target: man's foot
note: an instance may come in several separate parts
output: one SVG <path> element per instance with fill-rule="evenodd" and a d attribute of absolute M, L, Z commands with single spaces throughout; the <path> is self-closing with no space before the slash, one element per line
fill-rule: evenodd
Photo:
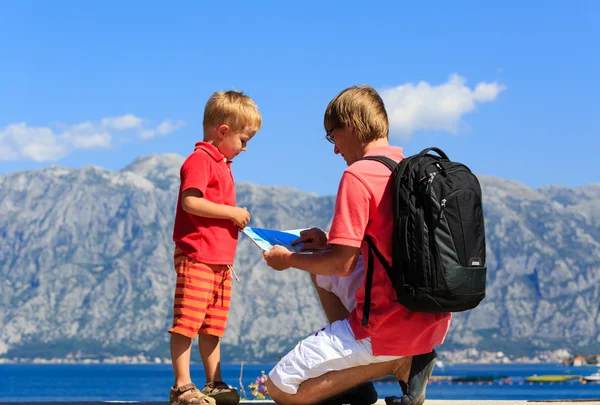
<path fill-rule="evenodd" d="M 220 381 L 207 382 L 202 391 L 202 392 L 216 401 L 216 405 L 237 405 L 240 400 L 240 396 L 235 388 L 230 388 L 225 382 Z"/>
<path fill-rule="evenodd" d="M 353 388 L 326 400 L 319 402 L 318 405 L 341 405 L 345 404 L 356 405 L 371 405 L 378 401 L 378 395 L 372 382 L 367 382 Z"/>
<path fill-rule="evenodd" d="M 437 354 L 434 349 L 432 352 L 416 356 L 413 356 L 408 382 L 408 388 L 406 389 L 406 385 L 399 381 L 401 387 L 404 395 L 401 397 L 386 397 L 385 400 L 387 405 L 421 405 L 424 403 L 427 384 L 434 368 Z"/>

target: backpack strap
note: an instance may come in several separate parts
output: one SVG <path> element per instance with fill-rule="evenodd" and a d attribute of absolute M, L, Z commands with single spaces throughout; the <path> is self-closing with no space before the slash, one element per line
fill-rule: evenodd
<path fill-rule="evenodd" d="M 392 274 L 392 270 L 391 266 L 377 248 L 371 236 L 369 235 L 365 235 L 365 239 L 369 246 L 369 250 L 365 288 L 365 300 L 363 308 L 362 325 L 367 327 L 370 311 L 372 282 L 372 280 L 374 269 L 374 261 L 373 252 L 375 254 L 390 278 Z"/>
<path fill-rule="evenodd" d="M 363 308 L 362 325 L 367 326 L 370 312 L 371 300 L 372 279 L 374 270 L 374 263 L 373 252 L 376 255 L 386 271 L 388 275 L 392 274 L 391 266 L 376 247 L 374 242 L 369 234 L 364 236 L 369 246 L 369 252 L 367 270 L 365 285 L 365 300 Z M 370 160 L 379 162 L 387 167 L 393 173 L 398 165 L 397 162 L 385 156 L 365 156 L 359 160 Z"/>
<path fill-rule="evenodd" d="M 366 237 L 369 242 L 369 249 L 367 271 L 365 285 L 365 299 L 363 308 L 362 325 L 367 326 L 370 312 L 371 300 L 371 293 L 373 272 L 374 268 L 373 251 L 371 247 L 371 238 L 367 235 Z"/>
<path fill-rule="evenodd" d="M 370 160 L 379 162 L 385 165 L 392 172 L 392 176 L 390 181 L 394 183 L 401 181 L 406 171 L 410 158 L 405 158 L 399 163 L 385 156 L 365 156 L 359 160 Z M 397 197 L 394 193 L 393 198 L 393 213 L 395 218 L 406 214 L 400 212 L 399 207 L 397 203 Z"/>
<path fill-rule="evenodd" d="M 393 172 L 396 167 L 398 163 L 391 159 L 385 156 L 366 156 L 360 159 L 361 160 L 368 160 L 377 161 L 385 165 L 386 166 Z"/>
<path fill-rule="evenodd" d="M 436 147 L 429 147 L 420 152 L 419 156 L 422 157 L 424 157 L 428 152 L 433 151 L 437 153 L 442 159 L 449 160 L 448 156 L 440 149 Z"/>

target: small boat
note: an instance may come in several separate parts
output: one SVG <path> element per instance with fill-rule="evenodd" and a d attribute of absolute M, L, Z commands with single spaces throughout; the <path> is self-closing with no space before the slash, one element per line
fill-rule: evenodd
<path fill-rule="evenodd" d="M 525 380 L 529 382 L 536 382 L 540 383 L 549 382 L 564 382 L 566 381 L 579 379 L 582 377 L 579 375 L 533 375 L 535 376 L 526 377 Z"/>
<path fill-rule="evenodd" d="M 450 381 L 454 378 L 451 376 L 444 376 L 432 375 L 429 379 L 429 381 L 435 382 L 438 381 Z"/>
<path fill-rule="evenodd" d="M 586 381 L 593 382 L 600 382 L 600 372 L 596 372 L 596 373 L 586 376 L 581 377 Z"/>

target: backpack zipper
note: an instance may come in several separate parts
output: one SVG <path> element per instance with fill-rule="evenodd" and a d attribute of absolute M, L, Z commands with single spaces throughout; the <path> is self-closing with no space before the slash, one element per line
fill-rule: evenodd
<path fill-rule="evenodd" d="M 425 190 L 425 194 L 428 196 L 431 185 L 433 182 L 437 174 L 437 172 L 436 171 L 429 173 L 429 177 L 426 186 Z"/>
<path fill-rule="evenodd" d="M 429 173 L 424 189 L 423 193 L 421 196 L 421 206 L 417 213 L 417 221 L 419 222 L 420 236 L 420 242 L 421 246 L 425 246 L 425 226 L 427 224 L 429 244 L 431 244 L 431 224 L 429 223 L 425 224 L 425 218 L 428 217 L 427 207 L 430 207 L 426 200 L 430 198 L 431 186 L 438 172 L 434 171 L 434 172 Z M 423 275 L 427 274 L 426 267 L 432 267 L 432 264 L 429 259 L 429 254 L 425 258 L 422 250 L 419 259 L 419 270 Z M 424 287 L 428 286 L 433 294 L 433 292 L 436 280 L 433 276 L 430 284 L 425 276 L 423 279 Z"/>
<path fill-rule="evenodd" d="M 431 253 L 427 258 L 430 268 L 431 280 L 430 291 L 432 297 L 435 297 L 435 291 L 437 284 L 437 276 L 438 262 L 436 253 L 437 251 L 437 246 L 435 240 L 435 230 L 436 226 L 431 221 L 428 225 L 428 235 L 430 250 Z M 435 171 L 430 173 L 424 197 L 426 199 L 431 199 L 431 186 L 438 172 Z M 443 198 L 441 213 L 447 201 Z M 425 262 L 424 264 L 423 272 L 425 273 Z M 431 208 L 430 204 L 426 204 L 427 207 Z M 431 214 L 426 216 L 431 219 Z M 430 257 L 433 260 L 429 261 Z M 437 165 L 439 169 L 439 165 Z"/>

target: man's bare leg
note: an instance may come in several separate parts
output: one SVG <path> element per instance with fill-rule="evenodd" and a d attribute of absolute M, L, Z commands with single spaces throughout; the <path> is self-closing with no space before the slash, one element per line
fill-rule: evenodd
<path fill-rule="evenodd" d="M 317 284 L 316 279 L 316 275 L 310 274 L 311 279 L 319 297 L 321 305 L 330 324 L 339 320 L 343 320 L 349 317 L 349 313 L 338 296 L 333 293 L 322 288 Z"/>
<path fill-rule="evenodd" d="M 397 379 L 407 381 L 412 358 L 408 357 L 390 361 L 355 367 L 343 370 L 329 372 L 319 377 L 304 381 L 300 386 L 296 394 L 289 394 L 282 391 L 278 388 L 269 380 L 267 382 L 267 387 L 269 394 L 278 405 L 300 405 L 316 403 L 345 391 L 351 388 L 368 381 L 388 375 L 395 375 Z"/>
<path fill-rule="evenodd" d="M 339 320 L 343 320 L 349 317 L 349 313 L 338 296 L 330 291 L 324 289 L 317 284 L 316 275 L 310 274 L 311 279 L 319 297 L 322 307 L 329 322 L 332 323 Z M 408 374 L 399 380 L 401 387 L 403 383 L 405 386 L 408 381 Z M 357 386 L 355 387 L 351 387 L 351 389 L 356 389 L 361 387 Z M 355 396 L 355 393 L 350 394 Z M 369 383 L 366 382 L 362 384 Z M 348 391 L 349 393 L 353 391 Z"/>

